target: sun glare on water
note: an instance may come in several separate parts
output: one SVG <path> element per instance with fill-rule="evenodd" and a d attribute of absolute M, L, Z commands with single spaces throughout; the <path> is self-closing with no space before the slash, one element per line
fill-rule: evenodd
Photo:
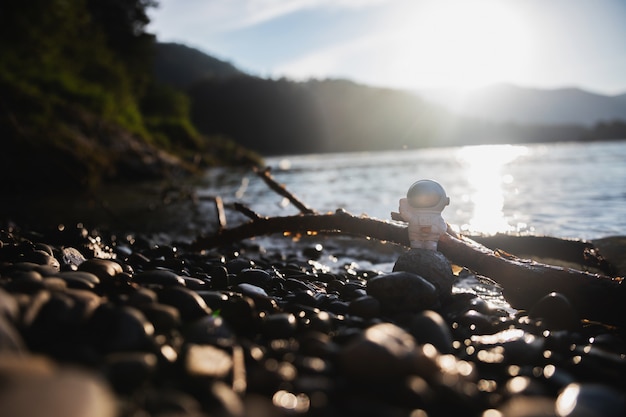
<path fill-rule="evenodd" d="M 504 185 L 512 183 L 515 179 L 503 169 L 520 157 L 528 154 L 529 150 L 526 146 L 506 145 L 486 145 L 460 148 L 456 156 L 464 170 L 469 186 L 466 194 L 461 197 L 473 204 L 473 211 L 469 223 L 460 227 L 466 231 L 487 234 L 515 231 L 519 229 L 521 225 L 511 225 L 509 220 L 505 216 L 503 211 L 505 200 Z"/>

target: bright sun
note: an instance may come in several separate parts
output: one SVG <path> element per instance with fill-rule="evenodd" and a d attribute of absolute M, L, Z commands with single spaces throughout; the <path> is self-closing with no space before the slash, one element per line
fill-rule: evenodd
<path fill-rule="evenodd" d="M 399 76 L 415 84 L 434 87 L 445 86 L 460 89 L 469 89 L 493 83 L 519 78 L 527 69 L 530 57 L 531 27 L 520 12 L 512 8 L 516 3 L 494 0 L 462 0 L 460 1 L 421 1 L 415 3 L 415 9 L 403 15 L 403 24 L 397 26 L 394 38 L 394 49 L 390 52 L 396 64 L 392 66 L 395 78 Z"/>

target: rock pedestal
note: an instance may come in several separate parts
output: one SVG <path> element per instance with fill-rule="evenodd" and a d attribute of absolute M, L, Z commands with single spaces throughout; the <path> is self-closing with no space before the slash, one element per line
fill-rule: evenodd
<path fill-rule="evenodd" d="M 394 272 L 404 271 L 416 274 L 433 284 L 436 288 L 440 297 L 445 297 L 450 295 L 454 279 L 451 264 L 441 252 L 417 248 L 413 248 L 400 256 L 396 262 L 393 269 Z"/>

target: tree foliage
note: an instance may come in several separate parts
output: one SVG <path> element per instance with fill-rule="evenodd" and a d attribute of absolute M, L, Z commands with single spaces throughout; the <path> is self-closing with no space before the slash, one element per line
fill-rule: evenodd
<path fill-rule="evenodd" d="M 174 158 L 162 158 L 162 149 L 175 152 L 181 161 L 178 165 L 186 170 L 191 167 L 184 159 L 198 160 L 198 155 L 215 162 L 211 153 L 223 155 L 224 139 L 213 140 L 200 136 L 190 122 L 188 99 L 182 94 L 159 85 L 152 77 L 152 60 L 154 53 L 155 37 L 145 31 L 149 20 L 147 10 L 157 4 L 154 0 L 6 0 L 0 3 L 0 132 L 3 139 L 0 173 L 17 179 L 10 184 L 16 187 L 40 185 L 39 178 L 54 178 L 66 186 L 86 186 L 107 177 L 118 178 L 124 172 L 139 173 L 143 164 L 177 165 Z M 162 176 L 168 173 L 147 165 L 143 171 Z"/>

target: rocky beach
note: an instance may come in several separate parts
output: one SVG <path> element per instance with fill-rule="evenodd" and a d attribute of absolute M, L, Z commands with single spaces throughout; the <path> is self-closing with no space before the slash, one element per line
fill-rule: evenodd
<path fill-rule="evenodd" d="M 552 416 L 623 416 L 626 410 L 626 341 L 623 328 L 581 319 L 566 297 L 552 292 L 526 311 L 513 309 L 502 296 L 500 287 L 493 280 L 446 261 L 445 257 L 411 253 L 401 246 L 342 236 L 273 238 L 274 246 L 252 239 L 205 250 L 175 241 L 157 243 L 145 236 L 90 230 L 79 224 L 36 232 L 5 224 L 0 236 L 0 414 L 4 416 L 134 416 L 454 416 L 509 417 Z M 406 258 L 421 270 L 403 271 Z"/>

